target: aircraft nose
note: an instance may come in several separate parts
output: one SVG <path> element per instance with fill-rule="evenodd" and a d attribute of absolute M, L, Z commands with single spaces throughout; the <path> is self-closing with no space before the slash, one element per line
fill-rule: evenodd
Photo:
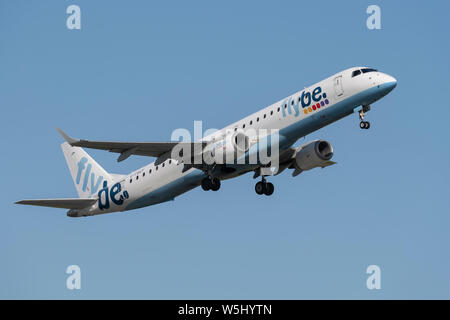
<path fill-rule="evenodd" d="M 385 86 L 389 89 L 389 91 L 393 90 L 397 85 L 397 80 L 393 77 L 389 75 L 386 74 L 385 77 L 384 82 Z"/>
<path fill-rule="evenodd" d="M 380 87 L 379 85 L 379 87 L 381 90 L 383 96 L 384 96 L 391 92 L 397 85 L 397 80 L 393 77 L 389 75 L 383 73 L 381 81 L 382 80 Z"/>

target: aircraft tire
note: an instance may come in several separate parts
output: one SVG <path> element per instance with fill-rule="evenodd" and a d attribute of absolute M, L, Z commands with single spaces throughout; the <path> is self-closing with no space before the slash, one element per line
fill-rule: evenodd
<path fill-rule="evenodd" d="M 268 182 L 265 187 L 264 194 L 268 196 L 272 195 L 274 191 L 274 185 L 272 183 Z"/>
<path fill-rule="evenodd" d="M 207 191 L 211 190 L 212 184 L 210 179 L 208 178 L 203 178 L 205 179 L 202 179 L 201 183 L 202 189 L 205 191 Z"/>
<path fill-rule="evenodd" d="M 255 186 L 255 192 L 259 195 L 260 195 L 264 194 L 265 190 L 265 186 L 263 182 L 259 181 L 261 182 L 257 182 Z"/>
<path fill-rule="evenodd" d="M 214 191 L 218 191 L 220 189 L 221 185 L 221 181 L 217 178 L 213 178 L 211 182 L 211 190 Z"/>

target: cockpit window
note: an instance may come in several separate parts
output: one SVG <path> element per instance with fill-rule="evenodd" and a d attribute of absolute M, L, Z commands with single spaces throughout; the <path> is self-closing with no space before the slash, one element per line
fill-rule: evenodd
<path fill-rule="evenodd" d="M 378 70 L 370 68 L 367 68 L 360 70 L 364 73 L 373 72 L 377 72 Z"/>
<path fill-rule="evenodd" d="M 353 77 L 357 76 L 361 74 L 361 71 L 359 70 L 355 70 L 354 72 L 353 70 L 352 77 Z"/>

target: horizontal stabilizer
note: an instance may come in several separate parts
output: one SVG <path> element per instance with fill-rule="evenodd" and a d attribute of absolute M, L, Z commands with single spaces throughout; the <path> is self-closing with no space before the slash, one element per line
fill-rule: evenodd
<path fill-rule="evenodd" d="M 86 198 L 67 198 L 65 199 L 43 199 L 27 200 L 23 200 L 16 202 L 16 204 L 31 205 L 49 207 L 57 208 L 72 209 L 82 209 L 90 206 L 94 204 L 98 199 Z"/>

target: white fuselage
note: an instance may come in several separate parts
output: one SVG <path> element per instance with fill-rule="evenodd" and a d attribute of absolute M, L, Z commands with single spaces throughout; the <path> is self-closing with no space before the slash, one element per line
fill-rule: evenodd
<path fill-rule="evenodd" d="M 354 112 L 355 108 L 364 105 L 368 105 L 383 97 L 395 87 L 396 81 L 392 76 L 379 72 L 371 72 L 352 76 L 355 70 L 362 69 L 357 67 L 345 70 L 291 95 L 220 130 L 201 139 L 209 142 L 219 140 L 228 132 L 239 130 L 279 129 L 280 150 L 289 148 L 300 138 Z M 170 158 L 157 165 L 153 162 L 131 173 L 120 181 L 123 190 L 128 190 L 129 197 L 120 205 L 112 205 L 107 209 L 100 209 L 98 202 L 91 207 L 84 210 L 84 215 L 90 215 L 129 210 L 167 201 L 200 185 L 201 181 L 206 175 L 202 170 L 192 168 L 183 172 L 184 164 Z M 236 170 L 232 173 L 222 172 L 217 173 L 220 179 L 226 179 L 238 176 L 244 173 L 255 169 L 257 166 L 236 166 Z"/>

